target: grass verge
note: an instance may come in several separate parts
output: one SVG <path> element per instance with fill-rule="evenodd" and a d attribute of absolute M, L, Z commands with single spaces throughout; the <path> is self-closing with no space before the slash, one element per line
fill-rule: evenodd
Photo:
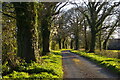
<path fill-rule="evenodd" d="M 82 52 L 75 50 L 70 51 L 72 52 L 79 55 L 87 58 L 95 62 L 100 65 L 102 65 L 102 66 L 107 68 L 112 71 L 118 74 L 120 74 L 120 59 L 114 58 L 109 58 L 104 56 L 93 54 L 95 53 L 90 53 Z"/>
<path fill-rule="evenodd" d="M 58 54 L 57 51 L 53 51 L 55 52 L 52 52 L 48 55 L 47 56 L 43 56 L 41 57 L 42 61 L 42 63 L 40 63 L 32 62 L 28 64 L 29 63 L 22 63 L 22 65 L 18 66 L 16 70 L 15 70 L 10 74 L 6 74 L 8 75 L 3 76 L 3 79 L 7 79 L 8 78 L 13 80 L 14 79 L 22 79 L 26 78 L 29 79 L 34 79 L 38 78 L 40 79 L 44 79 L 55 80 L 52 78 L 59 78 L 57 79 L 63 78 L 63 74 L 62 61 L 62 57 L 60 51 Z"/>

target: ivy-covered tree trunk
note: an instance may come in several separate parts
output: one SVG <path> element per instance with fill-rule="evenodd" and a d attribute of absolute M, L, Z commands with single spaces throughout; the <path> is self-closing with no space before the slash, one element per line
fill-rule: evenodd
<path fill-rule="evenodd" d="M 32 61 L 36 61 L 36 55 L 40 54 L 37 52 L 39 52 L 38 49 L 38 33 L 37 29 L 38 31 L 37 20 L 36 22 L 37 18 L 37 14 L 36 13 L 37 11 L 35 7 L 35 3 L 31 2 L 32 3 L 24 2 L 15 2 L 17 3 L 13 3 L 15 8 L 16 16 L 17 32 L 17 37 L 18 49 L 18 53 L 17 55 L 22 58 L 25 59 L 26 62 L 30 62 L 32 59 Z"/>

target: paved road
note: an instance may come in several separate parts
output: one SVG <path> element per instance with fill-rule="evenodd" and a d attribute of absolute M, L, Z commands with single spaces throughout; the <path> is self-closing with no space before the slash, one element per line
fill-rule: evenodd
<path fill-rule="evenodd" d="M 111 73 L 107 70 L 106 70 L 103 68 L 99 66 L 92 62 L 91 62 L 88 60 L 75 54 L 71 53 L 67 51 L 63 51 L 65 52 L 62 52 L 63 60 L 64 76 L 64 78 L 112 78 L 117 79 L 118 77 L 118 75 L 116 75 L 112 73 Z"/>

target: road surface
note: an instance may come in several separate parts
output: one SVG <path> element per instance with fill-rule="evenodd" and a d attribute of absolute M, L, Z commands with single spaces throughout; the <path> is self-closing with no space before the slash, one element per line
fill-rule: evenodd
<path fill-rule="evenodd" d="M 118 77 L 118 75 L 116 74 L 114 74 L 110 72 L 104 68 L 103 68 L 92 62 L 84 58 L 72 53 L 68 51 L 64 51 L 62 52 L 63 60 L 63 64 L 64 74 L 64 78 L 109 78 L 113 79 L 117 80 L 115 79 L 119 80 Z"/>

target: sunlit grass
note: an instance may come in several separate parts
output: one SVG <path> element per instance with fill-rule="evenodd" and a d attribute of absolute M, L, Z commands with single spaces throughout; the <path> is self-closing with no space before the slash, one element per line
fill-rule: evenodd
<path fill-rule="evenodd" d="M 68 50 L 73 50 L 71 49 L 61 49 L 61 51 Z"/>
<path fill-rule="evenodd" d="M 59 52 L 61 51 L 53 51 L 51 54 L 44 56 L 41 57 L 42 61 L 42 63 L 30 62 L 32 63 L 22 63 L 22 65 L 18 66 L 18 68 L 11 73 L 4 76 L 3 77 L 3 78 L 7 78 L 7 79 L 9 78 L 16 79 L 16 78 L 20 80 L 24 79 L 22 78 L 34 79 L 38 78 L 40 79 L 49 78 L 47 79 L 54 78 L 63 78 L 63 74 L 62 61 L 62 57 Z"/>
<path fill-rule="evenodd" d="M 120 50 L 106 50 L 109 51 L 116 52 L 120 52 Z"/>
<path fill-rule="evenodd" d="M 94 53 L 89 53 L 78 51 L 71 50 L 73 51 L 71 52 L 75 52 L 74 53 L 87 58 L 99 64 L 100 65 L 101 65 L 107 68 L 120 74 L 120 59 L 114 58 L 109 58 L 101 55 L 97 55 Z"/>
<path fill-rule="evenodd" d="M 51 52 L 57 53 L 61 53 L 63 51 L 67 51 L 67 50 L 71 51 L 73 49 L 62 49 L 58 50 L 51 50 Z"/>
<path fill-rule="evenodd" d="M 102 51 L 98 50 L 95 50 L 95 54 L 96 54 L 108 57 L 114 58 L 118 58 L 118 54 L 119 50 L 100 50 Z"/>
<path fill-rule="evenodd" d="M 120 52 L 120 50 L 101 50 L 103 51 L 107 51 L 116 52 Z M 94 50 L 97 51 L 101 51 L 98 49 Z"/>
<path fill-rule="evenodd" d="M 57 53 L 61 53 L 61 50 L 51 50 L 51 52 Z"/>
<path fill-rule="evenodd" d="M 75 53 L 73 52 L 77 53 L 75 52 L 81 52 L 78 50 L 71 50 L 71 52 Z"/>

